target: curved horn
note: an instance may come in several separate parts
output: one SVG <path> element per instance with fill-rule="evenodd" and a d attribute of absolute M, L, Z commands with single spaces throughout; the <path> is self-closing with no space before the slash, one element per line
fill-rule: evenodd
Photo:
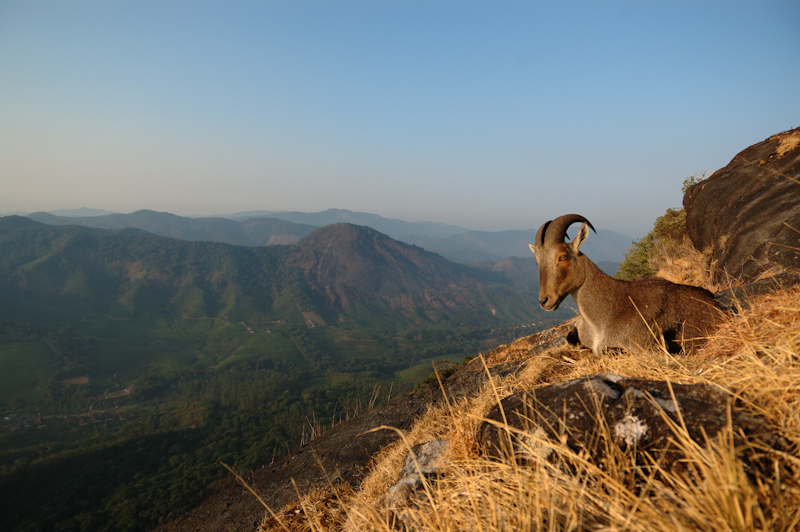
<path fill-rule="evenodd" d="M 583 216 L 575 214 L 567 214 L 559 217 L 552 221 L 548 222 L 541 227 L 537 236 L 537 244 L 542 245 L 546 241 L 556 243 L 564 242 L 567 230 L 570 225 L 576 222 L 581 222 L 586 223 L 596 234 L 596 231 L 590 222 Z"/>
<path fill-rule="evenodd" d="M 541 226 L 538 231 L 535 240 L 536 246 L 542 246 L 544 243 L 544 235 L 546 232 L 548 227 L 552 221 L 548 221 Z"/>

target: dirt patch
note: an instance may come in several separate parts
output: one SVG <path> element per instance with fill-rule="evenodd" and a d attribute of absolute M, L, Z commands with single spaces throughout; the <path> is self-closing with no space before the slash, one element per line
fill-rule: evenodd
<path fill-rule="evenodd" d="M 315 312 L 302 312 L 303 317 L 306 321 L 307 326 L 312 328 L 314 327 L 327 325 L 326 324 L 325 320 Z"/>
<path fill-rule="evenodd" d="M 775 152 L 775 156 L 779 158 L 783 157 L 787 154 L 792 151 L 800 145 L 800 131 L 795 130 L 787 134 L 782 133 L 777 136 L 780 142 Z"/>
<path fill-rule="evenodd" d="M 89 379 L 88 375 L 83 376 L 76 377 L 74 378 L 61 380 L 60 383 L 64 386 L 78 385 L 89 384 Z"/>

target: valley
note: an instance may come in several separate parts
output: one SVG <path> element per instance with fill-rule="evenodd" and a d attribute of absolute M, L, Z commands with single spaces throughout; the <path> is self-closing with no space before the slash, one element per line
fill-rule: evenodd
<path fill-rule="evenodd" d="M 570 309 L 547 315 L 538 308 L 533 257 L 466 267 L 363 226 L 339 224 L 315 230 L 295 244 L 250 247 L 213 242 L 179 240 L 132 230 L 46 225 L 14 216 L 0 219 L 0 499 L 0 509 L 20 530 L 59 529 L 117 530 L 122 522 L 132 531 L 153 527 L 195 504 L 217 479 L 226 477 L 221 461 L 243 471 L 273 463 L 336 424 L 410 391 L 433 371 L 434 364 L 444 367 L 570 317 Z M 25 501 L 42 498 L 19 485 L 47 486 L 48 504 L 32 512 Z"/>

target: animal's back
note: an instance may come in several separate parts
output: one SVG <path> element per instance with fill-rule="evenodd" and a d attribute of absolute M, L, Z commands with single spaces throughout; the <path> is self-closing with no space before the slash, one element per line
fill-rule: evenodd
<path fill-rule="evenodd" d="M 659 343 L 663 334 L 666 349 L 673 353 L 683 351 L 689 354 L 698 348 L 721 318 L 720 309 L 711 292 L 702 288 L 688 285 L 680 285 L 655 277 L 648 279 L 624 284 L 625 290 L 617 292 L 629 300 L 625 302 L 618 302 L 614 307 L 625 307 L 625 316 L 610 316 L 613 325 L 606 329 L 604 343 L 606 347 L 623 347 L 627 349 L 650 349 Z"/>

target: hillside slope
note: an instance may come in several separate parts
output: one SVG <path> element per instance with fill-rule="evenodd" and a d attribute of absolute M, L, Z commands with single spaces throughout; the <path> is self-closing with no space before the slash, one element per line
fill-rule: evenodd
<path fill-rule="evenodd" d="M 797 350 L 800 333 L 800 289 L 792 288 L 752 299 L 742 311 L 725 322 L 697 357 L 676 359 L 633 353 L 600 359 L 567 346 L 543 347 L 539 335 L 498 348 L 484 358 L 487 368 L 514 367 L 514 371 L 492 379 L 491 385 L 480 387 L 467 397 L 451 395 L 450 404 L 438 404 L 405 432 L 404 440 L 386 447 L 356 493 L 341 485 L 329 486 L 285 508 L 277 519 L 267 517 L 256 531 L 298 530 L 335 531 L 371 530 L 388 532 L 394 519 L 403 526 L 413 522 L 415 530 L 511 529 L 582 530 L 598 527 L 646 532 L 684 530 L 795 530 L 800 518 L 800 473 L 796 454 L 800 446 L 800 406 L 795 387 L 800 377 L 800 354 Z M 552 467 L 546 462 L 520 468 L 506 462 L 486 462 L 477 437 L 483 418 L 498 398 L 513 392 L 557 384 L 600 372 L 627 378 L 667 380 L 675 385 L 709 385 L 736 399 L 737 409 L 767 422 L 770 432 L 736 443 L 731 433 L 711 434 L 704 448 L 690 440 L 681 426 L 674 426 L 674 437 L 689 471 L 651 468 L 648 458 L 658 461 L 659 453 L 631 450 L 611 455 L 605 463 L 597 463 L 565 445 L 536 440 L 560 457 Z M 389 494 L 410 448 L 421 443 L 444 440 L 450 443 L 443 462 L 430 482 L 427 496 L 422 488 L 409 507 L 393 506 Z M 597 446 L 612 449 L 616 442 L 604 438 L 603 427 L 597 427 Z M 481 372 L 483 361 L 475 361 L 461 371 Z M 781 439 L 786 449 L 772 449 L 766 442 Z M 768 466 L 760 468 L 754 456 L 767 457 Z"/>

